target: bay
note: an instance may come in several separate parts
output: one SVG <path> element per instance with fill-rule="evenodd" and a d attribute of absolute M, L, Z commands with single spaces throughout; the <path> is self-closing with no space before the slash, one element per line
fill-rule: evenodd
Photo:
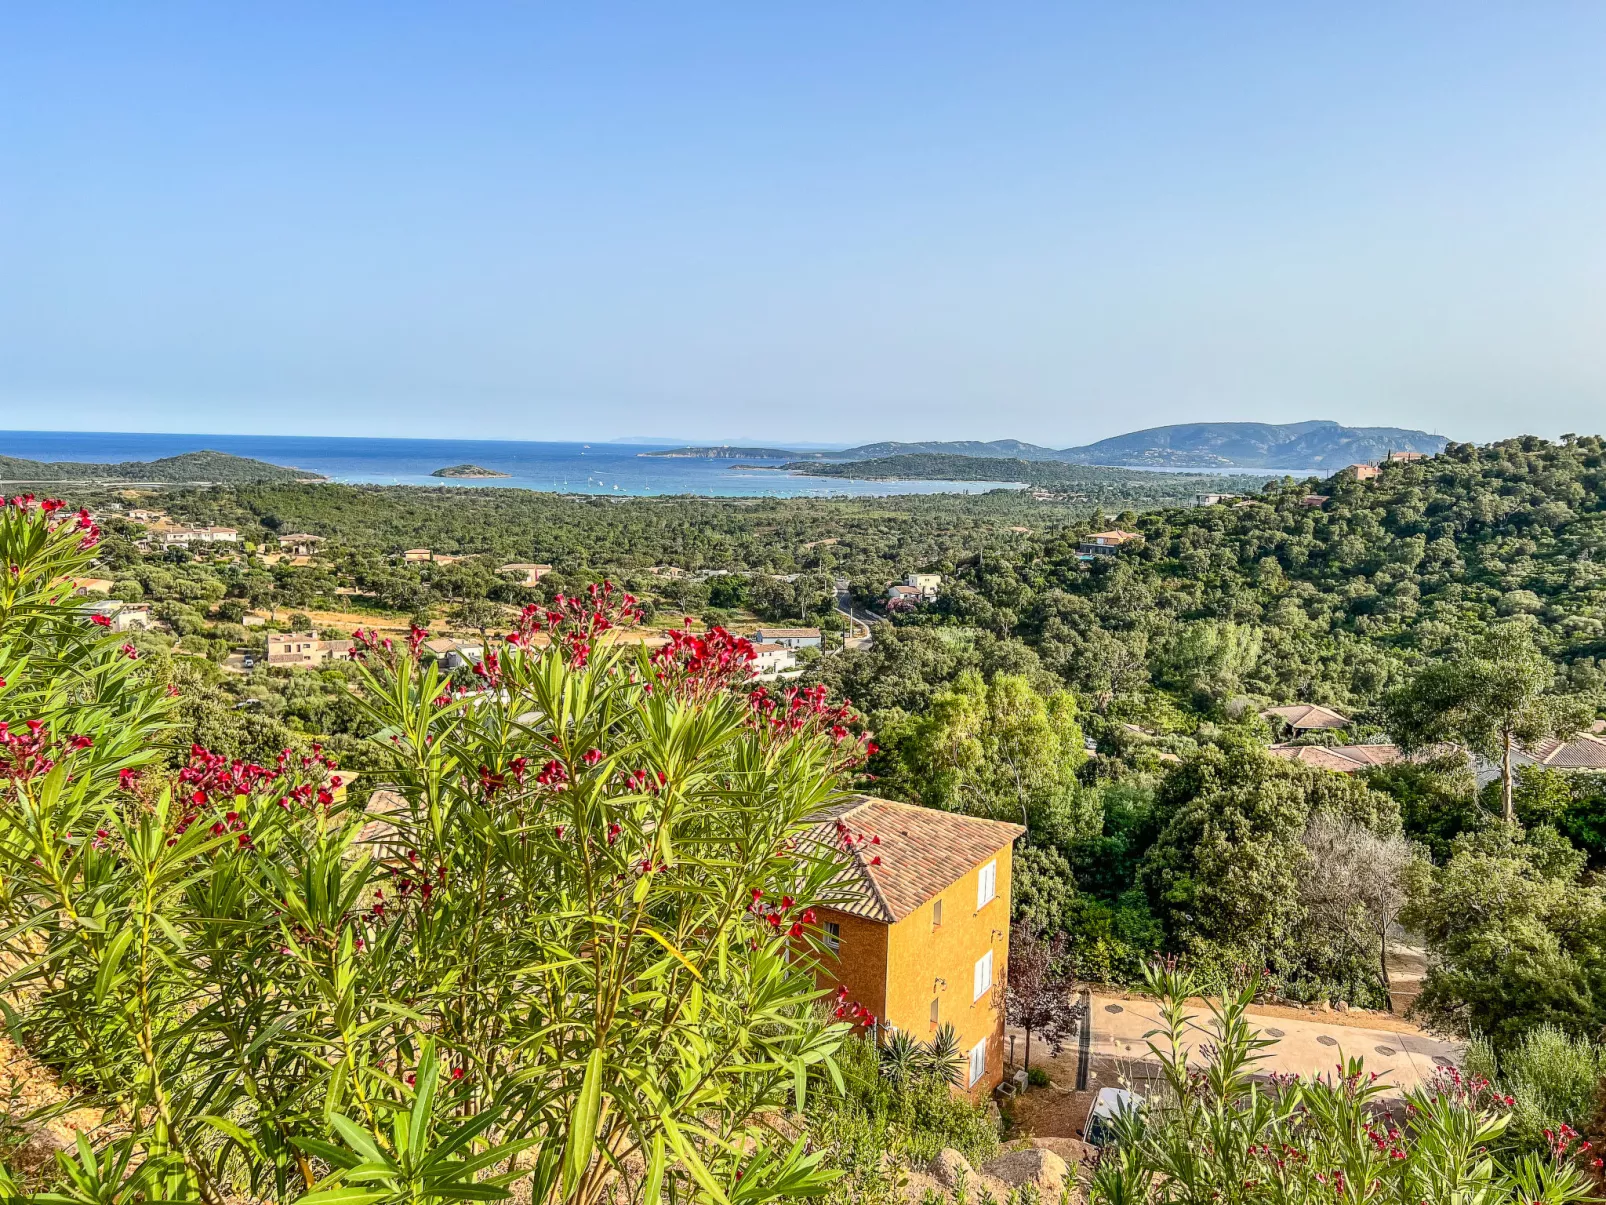
<path fill-rule="evenodd" d="M 1022 487 L 1008 481 L 880 481 L 813 477 L 767 469 L 737 469 L 727 460 L 645 457 L 640 454 L 677 445 L 266 435 L 22 431 L 0 431 L 0 454 L 34 460 L 103 463 L 150 460 L 200 450 L 215 450 L 297 468 L 343 483 L 484 488 L 517 488 L 575 494 L 642 496 L 688 494 L 713 497 L 814 497 L 965 493 Z M 509 474 L 504 479 L 446 479 L 430 476 L 433 470 L 466 463 Z M 754 458 L 740 463 L 777 466 L 784 461 Z"/>

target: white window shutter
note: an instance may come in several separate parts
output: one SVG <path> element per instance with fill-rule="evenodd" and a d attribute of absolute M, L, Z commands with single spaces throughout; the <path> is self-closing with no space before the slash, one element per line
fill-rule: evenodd
<path fill-rule="evenodd" d="M 992 987 L 993 977 L 993 953 L 989 951 L 975 963 L 973 981 L 973 1001 L 978 1000 Z"/>
<path fill-rule="evenodd" d="M 977 903 L 978 910 L 984 906 L 996 896 L 996 879 L 997 865 L 996 860 L 983 865 L 978 874 Z"/>
<path fill-rule="evenodd" d="M 969 1077 L 968 1086 L 973 1086 L 986 1074 L 987 1040 L 985 1036 L 969 1053 Z"/>

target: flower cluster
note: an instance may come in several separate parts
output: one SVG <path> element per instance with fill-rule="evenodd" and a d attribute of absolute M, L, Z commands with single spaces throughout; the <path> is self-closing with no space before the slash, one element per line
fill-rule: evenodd
<path fill-rule="evenodd" d="M 594 650 L 596 638 L 609 630 L 639 622 L 642 612 L 637 600 L 628 593 L 618 591 L 611 581 L 589 585 L 583 597 L 557 594 L 550 608 L 531 605 L 524 608 L 506 640 L 511 647 L 534 648 L 536 634 L 544 632 L 574 668 L 583 668 Z"/>
<path fill-rule="evenodd" d="M 688 629 L 670 630 L 669 643 L 654 651 L 650 659 L 659 680 L 684 695 L 699 696 L 710 694 L 747 681 L 753 674 L 752 664 L 757 656 L 751 642 L 715 625 L 700 637 Z"/>
<path fill-rule="evenodd" d="M 281 770 L 270 770 L 257 764 L 228 759 L 223 755 L 214 753 L 197 744 L 192 744 L 189 763 L 179 771 L 178 782 L 187 789 L 188 800 L 198 806 L 214 801 L 248 795 L 258 786 L 277 777 Z M 281 768 L 290 755 L 287 751 L 280 755 Z"/>
<path fill-rule="evenodd" d="M 41 720 L 26 721 L 23 731 L 12 731 L 8 723 L 0 721 L 0 778 L 24 781 L 49 773 L 56 763 L 48 753 L 52 743 L 49 731 Z"/>
<path fill-rule="evenodd" d="M 881 857 L 875 850 L 881 843 L 880 836 L 873 834 L 866 835 L 862 832 L 856 834 L 839 818 L 835 823 L 835 837 L 840 848 L 850 853 L 858 847 L 861 851 L 861 855 L 870 866 L 881 866 Z"/>
<path fill-rule="evenodd" d="M 796 908 L 796 902 L 790 895 L 782 895 L 778 901 L 767 902 L 764 891 L 754 886 L 746 911 L 762 924 L 766 925 L 771 934 L 778 935 L 783 932 L 792 939 L 803 937 L 805 925 L 815 924 L 817 919 L 815 910 L 805 907 L 799 913 Z"/>
<path fill-rule="evenodd" d="M 102 533 L 87 509 L 81 509 L 69 515 L 57 517 L 57 513 L 65 509 L 66 503 L 58 499 L 48 498 L 40 502 L 32 492 L 14 496 L 7 500 L 0 498 L 0 506 L 13 508 L 26 514 L 33 512 L 36 506 L 39 513 L 45 516 L 52 532 L 68 528 L 82 533 L 77 545 L 81 551 L 87 551 L 99 545 Z M 12 566 L 13 573 L 17 571 L 17 566 Z"/>
<path fill-rule="evenodd" d="M 836 991 L 833 1015 L 839 1019 L 850 1019 L 859 1025 L 869 1028 L 875 1026 L 877 1019 L 876 1015 L 862 1004 L 848 1001 L 849 991 L 845 985 L 840 985 Z"/>
<path fill-rule="evenodd" d="M 854 711 L 849 700 L 832 704 L 824 684 L 802 688 L 790 686 L 777 694 L 763 687 L 753 689 L 748 696 L 752 724 L 760 730 L 784 736 L 816 734 L 826 736 L 841 750 L 837 769 L 849 769 L 860 765 L 878 751 L 878 747 L 867 739 L 854 733 L 853 726 L 861 723 L 862 717 Z"/>

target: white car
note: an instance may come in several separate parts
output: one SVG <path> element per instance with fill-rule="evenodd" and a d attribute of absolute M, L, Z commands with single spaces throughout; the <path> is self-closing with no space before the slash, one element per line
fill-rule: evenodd
<path fill-rule="evenodd" d="M 1123 1112 L 1140 1108 L 1142 1100 L 1131 1092 L 1124 1089 L 1106 1087 L 1100 1089 L 1090 1110 L 1083 1131 L 1082 1140 L 1090 1146 L 1103 1147 L 1115 1139 L 1113 1120 Z"/>

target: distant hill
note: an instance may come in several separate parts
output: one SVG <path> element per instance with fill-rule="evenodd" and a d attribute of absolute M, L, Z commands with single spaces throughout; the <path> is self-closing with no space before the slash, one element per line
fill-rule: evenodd
<path fill-rule="evenodd" d="M 38 461 L 0 455 L 0 480 L 12 482 L 121 481 L 159 483 L 212 483 L 285 482 L 323 479 L 319 475 L 258 460 L 210 450 L 203 450 L 145 462 L 133 461 L 110 464 L 64 461 Z"/>
<path fill-rule="evenodd" d="M 1387 427 L 1348 427 L 1326 419 L 1282 425 L 1244 422 L 1176 424 L 1138 431 L 1055 453 L 1054 459 L 1089 465 L 1161 467 L 1234 467 L 1299 470 L 1316 468 L 1337 469 L 1352 463 L 1380 461 L 1392 450 L 1438 454 L 1449 440 L 1422 431 Z"/>
<path fill-rule="evenodd" d="M 723 446 L 682 448 L 641 455 L 690 458 L 807 460 L 836 463 L 925 454 L 1120 467 L 1158 467 L 1184 469 L 1249 468 L 1299 470 L 1342 467 L 1355 462 L 1382 460 L 1390 451 L 1441 452 L 1448 439 L 1416 430 L 1385 427 L 1348 427 L 1326 419 L 1280 425 L 1242 422 L 1174 424 L 1121 435 L 1079 447 L 1057 450 L 1012 439 L 977 441 L 878 442 L 838 451 L 788 451 L 783 449 Z"/>

